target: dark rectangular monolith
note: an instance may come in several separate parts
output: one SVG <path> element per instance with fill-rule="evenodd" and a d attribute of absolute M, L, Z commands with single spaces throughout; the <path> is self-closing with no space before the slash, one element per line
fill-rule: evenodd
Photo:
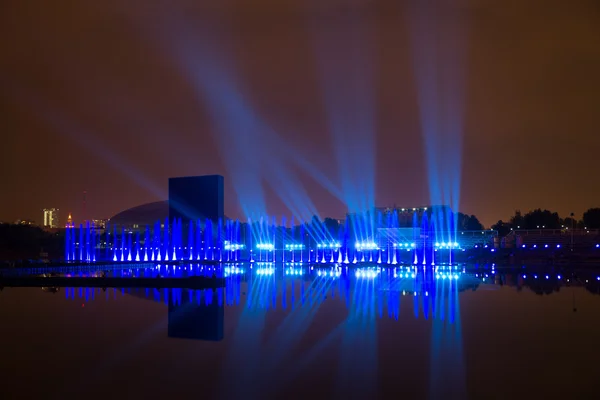
<path fill-rule="evenodd" d="M 171 219 L 176 218 L 180 218 L 184 221 L 203 219 L 209 219 L 216 222 L 224 217 L 224 178 L 220 175 L 207 175 L 203 176 L 175 177 L 169 179 L 169 215 Z"/>

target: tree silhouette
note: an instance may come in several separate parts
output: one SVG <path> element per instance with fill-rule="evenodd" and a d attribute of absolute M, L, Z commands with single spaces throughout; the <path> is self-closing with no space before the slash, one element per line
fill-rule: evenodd
<path fill-rule="evenodd" d="M 561 220 L 558 213 L 549 211 L 549 210 L 536 209 L 531 211 L 524 215 L 524 229 L 561 229 Z"/>
<path fill-rule="evenodd" d="M 459 231 L 467 231 L 474 230 L 472 231 L 480 230 L 484 230 L 483 226 L 475 215 L 469 215 L 458 212 L 457 217 L 457 225 Z"/>
<path fill-rule="evenodd" d="M 509 234 L 511 230 L 510 224 L 506 223 L 501 220 L 500 219 L 497 223 L 491 226 L 491 229 L 494 230 L 498 232 L 498 236 L 503 237 Z"/>
<path fill-rule="evenodd" d="M 520 210 L 516 210 L 515 214 L 512 218 L 511 216 L 510 224 L 513 229 L 525 229 L 525 220 Z"/>
<path fill-rule="evenodd" d="M 589 208 L 583 215 L 583 221 L 585 226 L 589 229 L 600 229 L 600 208 Z"/>

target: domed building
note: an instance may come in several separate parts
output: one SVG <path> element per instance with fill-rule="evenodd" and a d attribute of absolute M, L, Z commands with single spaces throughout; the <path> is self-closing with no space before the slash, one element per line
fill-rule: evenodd
<path fill-rule="evenodd" d="M 146 226 L 153 227 L 156 222 L 161 221 L 161 227 L 164 227 L 164 222 L 169 216 L 169 202 L 166 200 L 156 202 L 148 203 L 136 206 L 120 212 L 112 217 L 108 221 L 108 225 L 110 225 L 110 229 L 120 229 L 122 228 L 128 231 L 144 230 Z M 225 221 L 227 218 L 225 215 Z"/>
<path fill-rule="evenodd" d="M 158 221 L 164 222 L 169 216 L 169 206 L 168 201 L 159 201 L 136 206 L 120 212 L 109 219 L 109 224 L 113 227 L 131 230 L 143 229 L 147 226 L 153 226 Z"/>

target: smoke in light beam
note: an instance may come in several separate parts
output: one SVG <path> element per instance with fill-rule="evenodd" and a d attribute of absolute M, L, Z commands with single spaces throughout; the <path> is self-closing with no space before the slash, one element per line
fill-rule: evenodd
<path fill-rule="evenodd" d="M 318 71 L 323 91 L 324 105 L 327 112 L 329 127 L 335 151 L 342 190 L 343 202 L 347 205 L 349 213 L 371 211 L 375 204 L 375 140 L 374 111 L 374 62 L 375 58 L 373 35 L 373 28 L 369 22 L 353 13 L 336 19 L 334 27 L 328 19 L 312 20 L 309 28 L 312 34 Z"/>
<path fill-rule="evenodd" d="M 455 19 L 456 14 L 443 12 L 439 0 L 414 2 L 409 8 L 408 23 L 410 30 L 413 64 L 417 85 L 418 98 L 423 139 L 425 147 L 431 204 L 438 205 L 447 204 L 456 212 L 460 206 L 463 129 L 463 116 L 465 73 L 464 63 L 466 42 L 465 21 Z M 449 224 L 448 220 L 440 216 L 436 216 L 435 224 L 438 229 L 456 232 L 457 219 L 449 226 L 441 227 L 444 223 Z"/>
<path fill-rule="evenodd" d="M 226 164 L 243 211 L 247 217 L 267 214 L 263 188 L 264 183 L 269 184 L 285 205 L 299 221 L 308 221 L 319 213 L 292 167 L 296 166 L 307 170 L 319 182 L 324 182 L 324 186 L 339 196 L 339 191 L 333 183 L 311 165 L 263 121 L 243 94 L 244 90 L 235 71 L 235 61 L 230 57 L 231 47 L 227 45 L 228 31 L 222 31 L 216 39 L 213 34 L 210 43 L 200 40 L 197 34 L 187 24 L 184 16 L 180 14 L 177 20 L 167 24 L 168 34 L 161 35 L 160 39 L 170 51 L 174 51 L 174 55 L 179 67 L 193 86 L 200 101 L 205 101 L 218 131 L 214 136 Z"/>
<path fill-rule="evenodd" d="M 231 179 L 242 209 L 247 218 L 252 215 L 267 215 L 261 172 L 260 157 L 261 153 L 260 140 L 262 125 L 258 115 L 247 106 L 235 81 L 235 74 L 225 69 L 233 67 L 235 63 L 229 58 L 228 33 L 224 28 L 218 35 L 212 34 L 210 40 L 202 40 L 200 34 L 191 27 L 184 14 L 170 7 L 165 14 L 165 23 L 156 38 L 174 58 L 180 70 L 191 83 L 199 103 L 206 104 L 216 129 L 212 132 Z"/>

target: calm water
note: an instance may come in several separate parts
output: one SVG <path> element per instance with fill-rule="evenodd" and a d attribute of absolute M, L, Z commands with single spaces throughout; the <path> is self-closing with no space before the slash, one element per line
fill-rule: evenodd
<path fill-rule="evenodd" d="M 592 269 L 577 270 L 545 268 L 508 270 L 487 268 L 389 269 L 277 268 L 240 266 L 226 271 L 227 287 L 215 290 L 164 289 L 6 288 L 0 293 L 0 337 L 4 354 L 0 366 L 3 398 L 167 398 L 221 398 L 225 399 L 310 398 L 498 399 L 515 398 L 596 398 L 600 355 L 600 303 L 598 274 Z M 146 270 L 116 270 L 107 272 L 116 276 L 212 274 L 195 267 L 176 269 L 163 267 Z"/>

